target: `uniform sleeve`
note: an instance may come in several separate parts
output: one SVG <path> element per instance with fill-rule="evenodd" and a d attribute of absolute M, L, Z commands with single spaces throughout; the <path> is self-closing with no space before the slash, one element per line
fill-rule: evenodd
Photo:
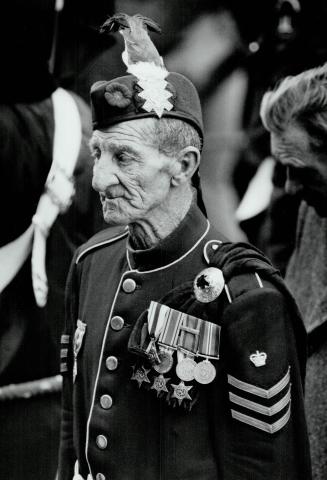
<path fill-rule="evenodd" d="M 71 480 L 73 477 L 73 470 L 76 457 L 74 450 L 73 439 L 73 368 L 74 361 L 73 358 L 73 348 L 74 320 L 76 316 L 78 287 L 77 282 L 77 277 L 75 261 L 76 255 L 75 256 L 67 279 L 66 290 L 66 314 L 65 329 L 61 338 L 62 347 L 61 352 L 61 370 L 63 377 L 62 406 L 61 431 L 60 438 L 59 459 L 58 480 Z"/>
<path fill-rule="evenodd" d="M 282 293 L 273 288 L 259 288 L 243 294 L 235 300 L 226 308 L 222 323 L 222 345 L 223 383 L 214 401 L 222 403 L 223 408 L 217 415 L 216 429 L 215 433 L 221 476 L 225 480 L 307 480 L 311 478 L 308 442 L 303 401 L 303 392 L 291 316 L 287 302 Z"/>

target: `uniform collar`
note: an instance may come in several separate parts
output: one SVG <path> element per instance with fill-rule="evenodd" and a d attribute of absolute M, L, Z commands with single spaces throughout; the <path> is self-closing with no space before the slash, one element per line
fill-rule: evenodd
<path fill-rule="evenodd" d="M 193 201 L 189 210 L 184 218 L 174 231 L 153 248 L 144 250 L 133 250 L 128 241 L 127 248 L 127 253 L 130 265 L 132 269 L 136 269 L 142 271 L 152 270 L 166 266 L 177 261 L 195 247 L 197 243 L 206 234 L 209 225 L 208 222 L 194 201 Z"/>

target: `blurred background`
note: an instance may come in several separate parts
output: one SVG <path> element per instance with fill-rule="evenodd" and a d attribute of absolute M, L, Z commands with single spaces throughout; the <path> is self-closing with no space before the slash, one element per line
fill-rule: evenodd
<path fill-rule="evenodd" d="M 40 308 L 35 304 L 31 284 L 30 258 L 0 296 L 0 426 L 0 478 L 32 480 L 55 478 L 59 432 L 60 402 L 60 382 L 51 383 L 47 393 L 40 394 L 38 380 L 58 378 L 60 336 L 64 319 L 64 283 L 75 248 L 103 227 L 98 200 L 91 189 L 92 160 L 89 155 L 87 145 L 91 132 L 89 101 L 90 86 L 97 80 L 110 79 L 126 73 L 121 57 L 124 42 L 120 35 L 107 36 L 99 34 L 99 26 L 113 12 L 140 13 L 157 21 L 162 28 L 162 35 L 153 34 L 152 38 L 163 57 L 168 70 L 185 74 L 195 83 L 202 100 L 205 130 L 205 142 L 200 171 L 202 197 L 208 217 L 220 232 L 232 241 L 249 241 L 263 250 L 283 274 L 294 247 L 296 220 L 300 200 L 283 193 L 285 172 L 269 157 L 269 137 L 260 123 L 259 110 L 262 94 L 283 77 L 323 63 L 327 60 L 327 3 L 323 0 L 115 0 L 11 0 L 1 6 L 0 53 L 2 68 L 0 79 L 0 169 L 1 247 L 12 242 L 28 228 L 42 192 L 51 161 L 54 124 L 50 95 L 60 86 L 73 93 L 82 118 L 83 138 L 76 168 L 76 194 L 71 208 L 56 220 L 48 238 L 46 259 L 49 284 L 49 297 L 46 307 Z M 19 388 L 8 393 L 7 387 L 12 384 L 24 386 L 21 394 Z"/>

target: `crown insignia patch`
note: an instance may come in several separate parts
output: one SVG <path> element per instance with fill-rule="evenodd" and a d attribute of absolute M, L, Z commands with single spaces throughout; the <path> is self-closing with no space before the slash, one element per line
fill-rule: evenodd
<path fill-rule="evenodd" d="M 257 349 L 257 351 L 249 356 L 250 360 L 255 366 L 256 367 L 260 367 L 266 365 L 267 355 L 265 352 L 259 352 Z"/>

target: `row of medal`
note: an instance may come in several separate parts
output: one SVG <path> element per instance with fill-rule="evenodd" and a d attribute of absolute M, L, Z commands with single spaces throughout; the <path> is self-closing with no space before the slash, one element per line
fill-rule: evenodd
<path fill-rule="evenodd" d="M 198 384 L 206 385 L 212 382 L 216 375 L 216 369 L 209 359 L 219 360 L 220 327 L 215 324 L 176 310 L 160 303 L 152 301 L 148 311 L 148 320 L 143 326 L 140 345 L 144 355 L 148 360 L 150 368 L 146 368 L 142 365 L 134 368 L 132 379 L 138 382 L 139 386 L 143 385 L 148 387 L 151 382 L 149 376 L 155 375 L 151 388 L 157 391 L 158 396 L 163 392 L 170 394 L 166 384 L 172 379 L 165 378 L 163 374 L 168 374 L 176 363 L 175 372 L 171 373 L 182 381 L 176 384 L 170 384 L 173 389 L 171 398 L 177 398 L 179 405 L 184 400 L 191 400 L 189 392 L 194 386 L 186 386 L 184 382 L 191 382 L 195 380 Z M 174 361 L 175 351 L 178 358 Z M 196 362 L 195 358 L 204 359 Z"/>
<path fill-rule="evenodd" d="M 159 356 L 160 363 L 154 363 L 149 369 L 142 365 L 133 367 L 133 374 L 131 378 L 137 382 L 139 387 L 143 386 L 155 391 L 159 397 L 165 395 L 168 401 L 175 398 L 180 406 L 184 400 L 191 401 L 193 397 L 190 391 L 194 385 L 187 385 L 183 382 L 191 382 L 195 380 L 198 383 L 203 385 L 211 383 L 214 379 L 216 375 L 216 370 L 213 364 L 207 359 L 203 360 L 198 363 L 192 358 L 177 350 L 178 361 L 173 373 L 172 371 L 174 363 L 173 355 L 164 349 L 160 349 Z M 180 382 L 175 384 L 170 382 L 171 378 L 164 377 L 164 373 L 169 375 L 170 371 L 179 378 Z"/>
<path fill-rule="evenodd" d="M 195 380 L 201 384 L 207 384 L 212 382 L 216 375 L 216 370 L 213 364 L 209 360 L 208 358 L 197 363 L 191 356 L 181 350 L 177 350 L 177 357 L 176 374 L 178 378 L 185 382 Z M 159 356 L 159 363 L 154 364 L 152 368 L 157 372 L 161 374 L 169 372 L 173 366 L 173 355 L 165 349 L 160 347 Z"/>

